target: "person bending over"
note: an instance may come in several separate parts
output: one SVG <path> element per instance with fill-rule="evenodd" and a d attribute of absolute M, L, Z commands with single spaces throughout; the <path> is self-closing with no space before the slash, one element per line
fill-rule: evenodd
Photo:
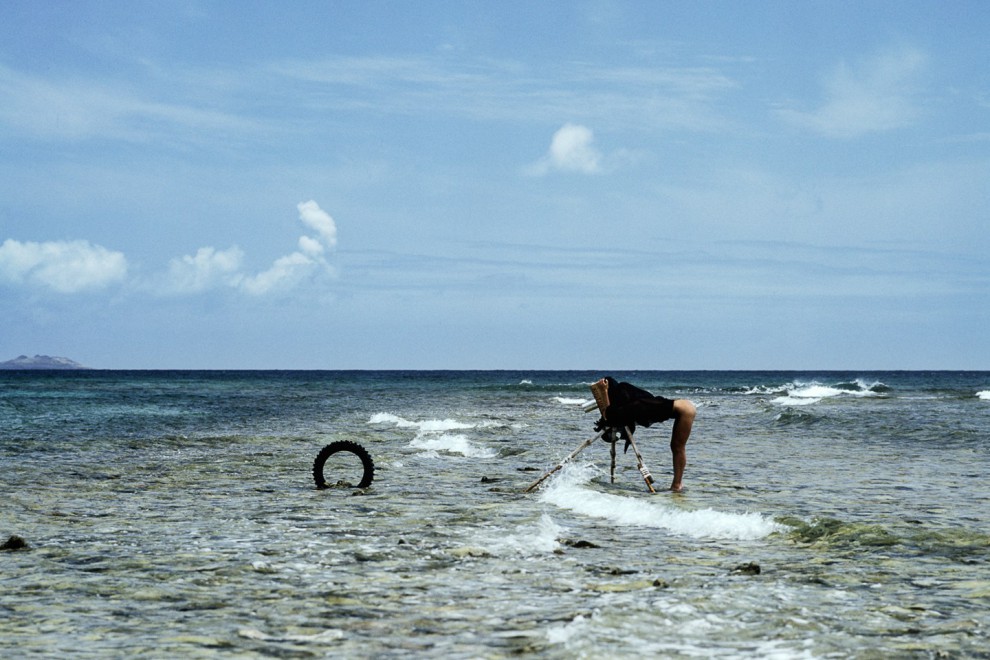
<path fill-rule="evenodd" d="M 600 422 L 601 428 L 610 427 L 618 430 L 624 438 L 627 428 L 632 432 L 636 425 L 647 427 L 670 419 L 674 420 L 670 443 L 673 465 L 673 479 L 670 487 L 670 491 L 679 492 L 683 490 L 682 481 L 687 462 L 686 447 L 696 414 L 696 407 L 691 401 L 684 399 L 670 399 L 658 396 L 625 382 L 619 382 L 610 377 L 605 377 L 595 384 L 605 390 L 603 417 Z"/>

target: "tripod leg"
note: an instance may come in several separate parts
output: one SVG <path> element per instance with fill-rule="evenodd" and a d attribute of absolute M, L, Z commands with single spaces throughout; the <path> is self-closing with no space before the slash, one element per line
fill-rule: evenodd
<path fill-rule="evenodd" d="M 551 475 L 561 469 L 564 465 L 597 440 L 603 435 L 604 431 L 597 434 L 597 435 L 583 442 L 569 455 L 553 468 L 546 473 L 527 487 L 524 492 L 530 492 Z"/>
<path fill-rule="evenodd" d="M 633 433 L 627 426 L 626 430 L 628 435 L 630 445 L 632 446 L 637 461 L 637 465 L 643 477 L 649 491 L 652 493 L 656 492 L 653 486 L 653 479 L 643 460 L 642 456 L 637 447 L 633 439 Z"/>
<path fill-rule="evenodd" d="M 616 454 L 616 439 L 613 431 L 611 436 L 610 449 L 611 462 L 610 473 L 610 477 L 611 483 L 615 483 Z"/>

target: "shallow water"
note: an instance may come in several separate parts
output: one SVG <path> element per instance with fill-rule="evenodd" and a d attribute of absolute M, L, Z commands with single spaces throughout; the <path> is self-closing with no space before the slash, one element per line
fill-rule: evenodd
<path fill-rule="evenodd" d="M 619 456 L 616 483 L 608 483 L 608 445 L 599 441 L 531 495 L 524 488 L 592 434 L 596 415 L 581 412 L 591 382 L 604 374 L 586 372 L 85 372 L 48 374 L 0 373 L 0 455 L 4 500 L 0 515 L 0 536 L 21 535 L 31 549 L 0 553 L 0 650 L 5 655 L 198 657 L 230 654 L 287 657 L 591 657 L 656 654 L 666 657 L 970 657 L 984 655 L 990 617 L 990 402 L 988 373 L 917 373 L 647 372 L 613 374 L 664 396 L 691 398 L 699 407 L 683 494 L 647 493 L 631 454 Z M 315 489 L 310 468 L 319 448 L 335 440 L 359 441 L 374 457 L 377 473 L 370 489 Z M 670 481 L 669 423 L 637 431 L 636 440 L 659 487 Z M 356 483 L 358 473 L 335 465 L 329 472 Z"/>

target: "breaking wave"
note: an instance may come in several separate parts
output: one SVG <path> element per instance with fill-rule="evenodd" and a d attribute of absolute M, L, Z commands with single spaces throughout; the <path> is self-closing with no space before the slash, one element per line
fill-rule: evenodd
<path fill-rule="evenodd" d="M 571 464 L 565 467 L 541 493 L 541 501 L 584 515 L 608 520 L 615 524 L 664 529 L 674 534 L 687 537 L 747 540 L 760 539 L 784 528 L 765 515 L 757 513 L 733 513 L 717 511 L 713 509 L 685 510 L 671 506 L 661 496 L 650 499 L 604 493 L 585 487 L 598 474 L 598 470 L 590 465 Z"/>
<path fill-rule="evenodd" d="M 883 397 L 888 395 L 890 388 L 881 382 L 868 383 L 860 378 L 855 380 L 828 385 L 815 381 L 809 382 L 796 382 L 774 387 L 761 386 L 748 390 L 745 394 L 771 395 L 775 394 L 779 395 L 770 402 L 778 405 L 797 406 L 812 405 L 831 398 L 850 397 L 856 398 Z"/>
<path fill-rule="evenodd" d="M 496 450 L 474 444 L 468 436 L 462 433 L 451 433 L 455 431 L 464 431 L 493 425 L 491 423 L 471 424 L 450 419 L 436 420 L 411 421 L 390 413 L 375 413 L 369 420 L 368 424 L 380 424 L 391 425 L 401 429 L 412 429 L 416 432 L 415 437 L 408 444 L 409 448 L 419 449 L 431 455 L 438 456 L 442 454 L 457 454 L 471 458 L 491 458 L 497 455 Z"/>

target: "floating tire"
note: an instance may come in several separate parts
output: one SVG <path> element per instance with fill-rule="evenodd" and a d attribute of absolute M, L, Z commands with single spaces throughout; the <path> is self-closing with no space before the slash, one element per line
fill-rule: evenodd
<path fill-rule="evenodd" d="M 368 451 L 361 445 L 352 441 L 336 441 L 325 446 L 318 454 L 313 465 L 313 475 L 317 489 L 323 489 L 331 487 L 324 477 L 324 467 L 327 461 L 331 456 L 343 452 L 354 454 L 360 459 L 363 467 L 363 475 L 361 481 L 357 484 L 356 488 L 366 488 L 372 483 L 374 476 L 374 463 Z"/>

